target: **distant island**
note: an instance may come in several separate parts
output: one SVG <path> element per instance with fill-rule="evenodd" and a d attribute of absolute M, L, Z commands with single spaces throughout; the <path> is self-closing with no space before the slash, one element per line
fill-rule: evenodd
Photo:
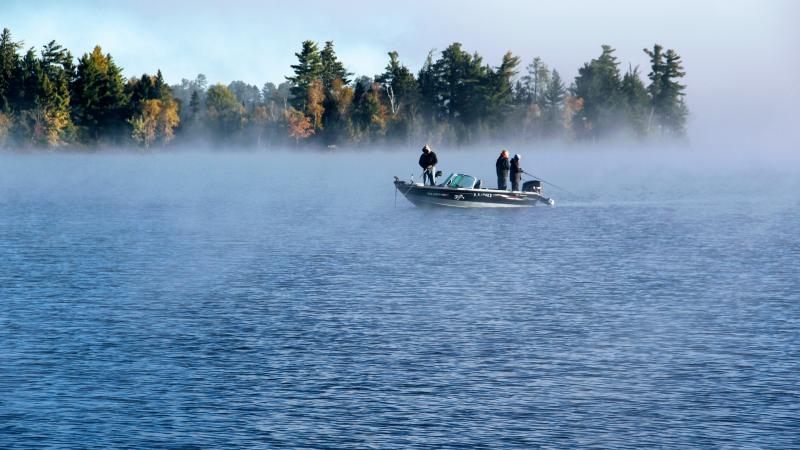
<path fill-rule="evenodd" d="M 99 46 L 77 59 L 53 40 L 37 52 L 32 48 L 21 54 L 23 43 L 13 41 L 10 30 L 4 29 L 0 38 L 0 148 L 94 149 L 103 146 L 137 146 L 148 150 L 205 140 L 221 144 L 264 148 L 358 146 L 385 144 L 419 145 L 423 143 L 465 145 L 489 139 L 516 142 L 536 142 L 548 140 L 593 141 L 620 135 L 643 140 L 672 140 L 684 138 L 688 111 L 685 101 L 684 71 L 680 55 L 657 44 L 643 50 L 650 58 L 650 70 L 644 79 L 636 67 L 623 72 L 611 46 L 603 45 L 601 55 L 584 64 L 568 86 L 557 72 L 537 57 L 521 71 L 519 58 L 508 51 L 499 66 L 486 65 L 479 54 L 467 52 L 456 42 L 437 54 L 432 50 L 416 75 L 400 62 L 398 52 L 391 51 L 385 71 L 373 77 L 352 75 L 338 58 L 330 41 L 321 48 L 313 41 L 303 42 L 291 75 L 277 84 L 268 81 L 262 88 L 240 81 L 209 86 L 204 74 L 170 87 L 160 71 L 126 79 L 110 54 L 104 53 Z"/>

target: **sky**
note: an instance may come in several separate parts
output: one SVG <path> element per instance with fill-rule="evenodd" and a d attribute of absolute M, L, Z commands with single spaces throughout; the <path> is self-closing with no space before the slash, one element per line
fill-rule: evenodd
<path fill-rule="evenodd" d="M 468 50 L 480 53 L 486 62 L 495 65 L 509 49 L 528 63 L 536 55 L 558 70 L 566 80 L 572 80 L 583 63 L 599 55 L 601 43 L 614 46 L 625 70 L 629 64 L 647 73 L 647 57 L 641 50 L 657 42 L 680 53 L 686 70 L 687 98 L 691 109 L 690 130 L 697 134 L 708 128 L 723 129 L 758 120 L 758 134 L 768 136 L 790 125 L 790 107 L 800 101 L 796 79 L 799 67 L 796 45 L 800 42 L 800 2 L 777 0 L 640 1 L 625 0 L 585 1 L 461 0 L 384 2 L 338 1 L 271 2 L 250 0 L 196 1 L 29 1 L 3 0 L 0 10 L 0 26 L 11 28 L 14 38 L 38 48 L 53 38 L 79 56 L 99 44 L 122 66 L 127 77 L 161 70 L 171 84 L 204 72 L 211 83 L 241 80 L 261 86 L 268 81 L 281 82 L 288 73 L 303 40 L 334 41 L 338 55 L 349 70 L 359 75 L 376 75 L 386 66 L 388 51 L 395 49 L 408 67 L 417 71 L 431 49 L 441 50 L 456 40 Z"/>

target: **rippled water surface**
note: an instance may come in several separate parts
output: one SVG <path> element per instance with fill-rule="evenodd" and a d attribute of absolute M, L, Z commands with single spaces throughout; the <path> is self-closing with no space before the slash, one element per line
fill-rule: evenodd
<path fill-rule="evenodd" d="M 549 190 L 558 206 L 519 210 L 420 210 L 394 194 L 390 176 L 411 174 L 417 154 L 333 154 L 289 156 L 273 154 L 69 155 L 21 155 L 0 157 L 0 447 L 275 447 L 279 448 L 658 447 L 786 448 L 800 446 L 800 170 L 793 164 L 714 163 L 685 156 L 659 159 L 629 155 L 543 153 L 524 158 L 526 168 L 569 190 Z M 495 155 L 438 151 L 445 170 L 462 169 L 490 179 Z"/>

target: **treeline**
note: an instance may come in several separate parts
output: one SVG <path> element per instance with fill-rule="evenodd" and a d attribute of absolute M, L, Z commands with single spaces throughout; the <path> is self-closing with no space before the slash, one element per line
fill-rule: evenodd
<path fill-rule="evenodd" d="M 327 41 L 321 50 L 316 42 L 304 41 L 291 75 L 279 84 L 267 83 L 261 88 L 239 81 L 210 85 L 204 75 L 169 86 L 160 71 L 126 79 L 110 54 L 103 53 L 99 46 L 75 60 L 71 53 L 53 40 L 37 52 L 32 48 L 20 54 L 22 43 L 13 41 L 8 28 L 0 35 L 0 146 L 12 148 L 93 147 L 99 145 L 137 145 L 146 148 L 203 139 L 236 146 L 280 147 L 305 144 L 323 146 L 395 143 L 418 145 L 423 142 L 457 144 L 475 143 L 483 139 L 498 139 L 508 142 L 528 142 L 547 139 L 588 140 L 623 135 L 644 139 L 671 139 L 684 137 L 687 112 L 681 80 L 685 75 L 679 54 L 656 45 L 643 51 L 651 58 L 646 84 L 636 67 L 623 72 L 611 46 L 602 46 L 602 54 L 581 66 L 575 79 L 567 86 L 559 73 L 537 57 L 521 71 L 520 58 L 508 52 L 496 68 L 484 63 L 480 54 L 467 52 L 456 42 L 437 55 L 432 50 L 416 75 L 403 64 L 393 51 L 383 74 L 355 77 L 336 56 L 333 43 Z"/>

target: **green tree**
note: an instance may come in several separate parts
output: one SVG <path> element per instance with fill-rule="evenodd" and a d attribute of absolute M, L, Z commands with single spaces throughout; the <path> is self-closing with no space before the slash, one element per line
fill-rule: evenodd
<path fill-rule="evenodd" d="M 388 53 L 390 60 L 385 69 L 384 73 L 376 77 L 375 81 L 382 84 L 389 101 L 392 115 L 397 115 L 409 108 L 417 102 L 419 95 L 419 87 L 413 73 L 405 66 L 400 63 L 397 52 L 393 51 Z"/>
<path fill-rule="evenodd" d="M 332 41 L 327 41 L 323 49 L 320 54 L 320 77 L 326 90 L 330 90 L 333 86 L 335 80 L 341 80 L 345 85 L 350 83 L 349 77 L 353 74 L 347 71 L 337 57 L 334 50 L 334 46 Z"/>
<path fill-rule="evenodd" d="M 72 103 L 73 119 L 89 143 L 95 143 L 101 140 L 119 141 L 128 127 L 126 120 L 130 108 L 128 103 L 129 98 L 125 91 L 125 85 L 121 70 L 114 62 L 110 54 L 103 54 L 101 47 L 97 45 L 90 54 L 85 54 L 79 59 L 75 81 L 72 88 Z"/>
<path fill-rule="evenodd" d="M 526 75 L 521 78 L 521 85 L 520 100 L 530 104 L 544 105 L 543 96 L 546 91 L 550 81 L 550 70 L 540 57 L 535 57 L 532 61 L 526 68 Z"/>
<path fill-rule="evenodd" d="M 391 121 L 387 134 L 390 134 L 390 138 L 399 139 L 408 139 L 412 125 L 419 110 L 419 100 L 420 96 L 419 85 L 412 72 L 405 66 L 400 63 L 397 52 L 393 51 L 388 53 L 390 59 L 383 73 L 376 77 L 375 81 L 381 84 L 388 104 Z"/>
<path fill-rule="evenodd" d="M 36 101 L 40 94 L 42 81 L 44 73 L 42 69 L 41 62 L 37 57 L 32 47 L 25 54 L 21 61 L 20 68 L 16 83 L 16 90 L 15 109 L 19 111 L 24 110 L 30 110 L 35 107 Z"/>
<path fill-rule="evenodd" d="M 141 78 L 131 78 L 126 85 L 126 94 L 130 100 L 130 109 L 128 123 L 132 126 L 131 139 L 148 149 L 155 142 L 164 145 L 173 139 L 175 129 L 180 123 L 180 104 L 172 96 L 172 91 L 165 82 L 162 74 L 159 69 L 155 75 L 142 74 Z"/>
<path fill-rule="evenodd" d="M 13 41 L 9 28 L 4 28 L 0 37 L 0 112 L 7 114 L 11 112 L 12 108 L 12 104 L 16 96 L 15 93 L 18 88 L 15 84 L 18 80 L 21 69 L 18 51 L 21 47 L 21 43 Z"/>
<path fill-rule="evenodd" d="M 356 85 L 354 96 L 353 124 L 355 128 L 354 135 L 357 141 L 362 141 L 376 140 L 384 136 L 387 128 L 389 112 L 387 106 L 382 102 L 381 85 L 366 77 L 362 77 L 356 81 Z"/>
<path fill-rule="evenodd" d="M 237 80 L 232 82 L 228 85 L 228 89 L 234 94 L 237 99 L 246 109 L 251 110 L 262 101 L 261 96 L 261 92 L 257 86 L 248 84 L 242 81 Z"/>
<path fill-rule="evenodd" d="M 483 66 L 482 59 L 477 53 L 471 55 L 463 50 L 461 44 L 456 42 L 443 51 L 439 60 L 433 65 L 437 78 L 437 96 L 440 102 L 439 106 L 448 118 L 452 121 L 458 120 L 462 125 L 472 125 L 482 116 L 486 105 L 485 101 L 486 87 L 488 83 L 489 71 Z"/>
<path fill-rule="evenodd" d="M 243 127 L 244 123 L 244 109 L 235 96 L 227 87 L 221 84 L 215 84 L 208 88 L 206 96 L 206 112 L 205 114 L 206 122 L 216 139 L 233 139 Z"/>
<path fill-rule="evenodd" d="M 439 119 L 441 111 L 440 105 L 438 76 L 434 67 L 433 54 L 433 49 L 428 54 L 424 63 L 418 74 L 417 80 L 419 88 L 420 100 L 420 108 L 426 122 L 433 122 Z"/>
<path fill-rule="evenodd" d="M 326 94 L 324 105 L 324 110 L 323 123 L 325 131 L 323 137 L 325 144 L 330 145 L 335 145 L 347 138 L 352 134 L 352 127 L 351 114 L 354 96 L 354 90 L 341 79 L 335 79 L 331 87 Z"/>
<path fill-rule="evenodd" d="M 563 130 L 562 118 L 563 116 L 563 106 L 566 95 L 566 89 L 557 70 L 554 68 L 548 76 L 547 87 L 541 95 L 543 126 L 543 134 L 548 137 L 554 137 L 560 135 Z"/>
<path fill-rule="evenodd" d="M 648 93 L 639 75 L 638 68 L 630 68 L 623 77 L 621 87 L 621 92 L 624 110 L 628 125 L 635 136 L 644 137 L 647 133 L 647 123 L 650 106 L 650 102 Z"/>
<path fill-rule="evenodd" d="M 595 138 L 613 132 L 620 123 L 620 101 L 621 79 L 618 60 L 613 54 L 615 50 L 608 45 L 603 45 L 601 56 L 586 64 L 580 69 L 572 90 L 574 95 L 583 100 L 583 107 L 573 118 L 580 123 L 575 128 L 579 136 Z"/>
<path fill-rule="evenodd" d="M 517 73 L 516 69 L 520 62 L 520 58 L 515 56 L 510 52 L 506 52 L 500 65 L 493 71 L 488 72 L 488 83 L 486 95 L 480 101 L 485 104 L 486 114 L 489 124 L 494 127 L 498 127 L 504 124 L 507 118 L 513 111 L 514 96 L 512 80 Z"/>
<path fill-rule="evenodd" d="M 193 90 L 191 96 L 189 106 L 190 118 L 195 119 L 200 112 L 201 106 L 200 96 L 197 90 Z"/>
<path fill-rule="evenodd" d="M 313 82 L 321 77 L 323 68 L 320 53 L 315 42 L 308 40 L 303 42 L 301 52 L 294 54 L 298 59 L 298 63 L 290 66 L 294 72 L 294 76 L 285 78 L 292 84 L 290 102 L 294 108 L 305 113 L 308 96 L 309 87 Z"/>
<path fill-rule="evenodd" d="M 70 116 L 70 97 L 69 83 L 74 77 L 74 67 L 71 54 L 53 40 L 44 46 L 38 63 L 37 74 L 28 78 L 31 86 L 27 93 L 35 92 L 33 99 L 33 107 L 24 117 L 33 122 L 31 142 L 36 145 L 53 147 L 64 144 L 71 139 L 73 128 Z M 33 87 L 34 79 L 38 85 Z"/>
<path fill-rule="evenodd" d="M 670 49 L 664 53 L 661 45 L 655 44 L 652 50 L 644 49 L 645 53 L 651 58 L 651 72 L 647 75 L 651 82 L 647 89 L 650 96 L 652 124 L 663 133 L 681 137 L 685 135 L 685 125 L 688 112 L 684 99 L 685 86 L 679 82 L 685 75 L 681 58 L 674 50 Z"/>

